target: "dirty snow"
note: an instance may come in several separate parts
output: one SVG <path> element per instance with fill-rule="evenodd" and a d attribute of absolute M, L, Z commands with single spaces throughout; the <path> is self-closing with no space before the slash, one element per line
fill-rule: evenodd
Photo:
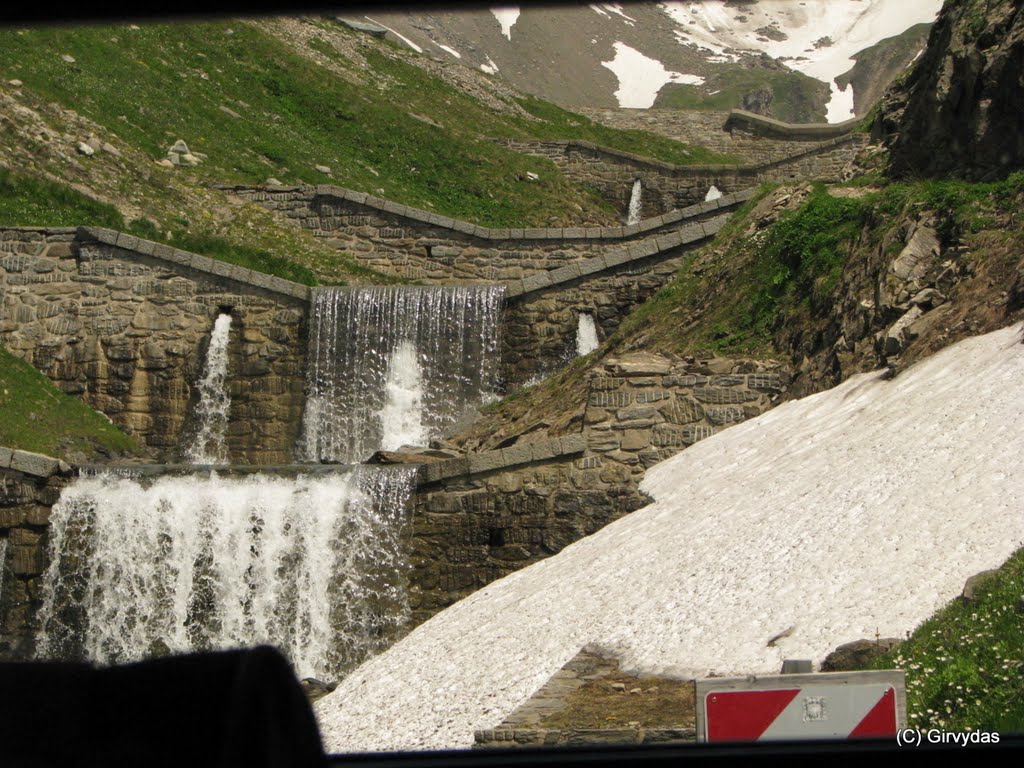
<path fill-rule="evenodd" d="M 410 40 L 393 29 L 375 20 L 368 16 L 363 16 L 369 21 L 389 31 L 411 48 L 418 53 L 422 53 L 423 49 L 415 43 Z"/>
<path fill-rule="evenodd" d="M 692 0 L 688 2 L 664 2 L 660 4 L 665 13 L 679 25 L 674 34 L 680 43 L 704 49 L 720 57 L 735 57 L 734 50 L 762 51 L 782 60 L 787 66 L 828 84 L 855 64 L 852 55 L 886 38 L 899 34 L 915 24 L 933 21 L 942 5 L 942 0 L 805 0 L 799 3 L 788 0 L 761 0 L 752 6 L 727 7 L 722 0 Z M 766 38 L 756 30 L 772 25 L 786 36 L 785 40 L 776 41 Z M 825 37 L 830 38 L 831 44 L 815 44 Z"/>
<path fill-rule="evenodd" d="M 496 19 L 501 27 L 502 34 L 511 42 L 511 31 L 517 20 L 520 14 L 520 9 L 515 6 L 504 6 L 502 7 L 495 7 L 490 9 L 491 13 Z"/>
<path fill-rule="evenodd" d="M 647 56 L 621 42 L 614 42 L 615 56 L 611 61 L 600 63 L 615 74 L 618 80 L 619 87 L 614 94 L 620 107 L 629 108 L 648 108 L 653 105 L 658 92 L 667 82 L 674 82 L 701 86 L 705 82 L 702 77 L 666 70 L 662 63 Z"/>
<path fill-rule="evenodd" d="M 497 66 L 490 57 L 485 55 L 486 59 L 487 59 L 486 63 L 480 65 L 480 69 L 486 73 L 492 75 L 498 73 L 499 70 Z"/>
<path fill-rule="evenodd" d="M 387 652 L 363 664 L 315 706 L 326 748 L 331 752 L 468 747 L 475 729 L 495 727 L 588 642 L 619 652 L 626 669 L 674 675 L 777 673 L 784 658 L 821 659 L 838 644 L 864 637 L 901 636 L 959 593 L 967 576 L 1000 565 L 1024 540 L 1024 478 L 1018 466 L 1024 447 L 1024 349 L 1019 325 L 949 347 L 887 382 L 877 372 L 858 376 L 829 391 L 789 403 L 709 438 L 651 469 L 641 486 L 657 500 L 552 557 L 489 585 L 424 623 Z M 793 625 L 793 634 L 769 649 L 768 639 Z"/>

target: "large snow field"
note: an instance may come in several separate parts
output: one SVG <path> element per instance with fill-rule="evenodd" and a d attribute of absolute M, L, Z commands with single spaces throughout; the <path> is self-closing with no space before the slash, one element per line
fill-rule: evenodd
<path fill-rule="evenodd" d="M 489 585 L 424 623 L 388 651 L 359 667 L 316 706 L 325 747 L 332 752 L 468 747 L 475 729 L 495 727 L 585 645 L 592 642 L 620 654 L 625 669 L 679 676 L 777 674 L 784 658 L 821 659 L 838 644 L 866 637 L 902 636 L 959 593 L 968 576 L 999 565 L 1024 542 L 1024 470 L 1024 349 L 1021 324 L 947 348 L 886 382 L 879 373 L 859 375 L 831 390 L 790 403 L 710 437 L 651 469 L 641 485 L 656 501 L 541 562 Z M 791 626 L 792 634 L 771 648 L 766 641 Z"/>

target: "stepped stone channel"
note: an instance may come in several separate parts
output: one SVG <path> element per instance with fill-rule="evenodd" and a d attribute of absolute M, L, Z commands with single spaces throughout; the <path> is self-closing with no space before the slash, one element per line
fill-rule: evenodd
<path fill-rule="evenodd" d="M 0 448 L 0 658 L 82 658 L 111 662 L 176 651 L 271 641 L 286 650 L 300 674 L 334 679 L 436 612 L 496 578 L 543 558 L 648 502 L 636 487 L 646 468 L 715 430 L 765 410 L 785 386 L 786 374 L 754 362 L 638 360 L 592 372 L 588 405 L 564 434 L 524 434 L 490 450 L 459 456 L 438 450 L 403 454 L 406 467 L 358 465 L 375 454 L 440 439 L 468 422 L 491 396 L 560 366 L 581 351 L 578 331 L 585 326 L 588 349 L 616 328 L 620 318 L 671 278 L 688 248 L 713 236 L 750 192 L 737 193 L 627 226 L 600 230 L 485 230 L 372 200 L 344 189 L 265 193 L 268 200 L 302 207 L 313 193 L 322 204 L 368 207 L 449 237 L 448 246 L 431 245 L 425 257 L 454 265 L 434 285 L 312 289 L 106 229 L 0 229 L 0 342 L 147 444 L 158 465 L 71 467 L 46 458 Z M 485 242 L 504 243 L 510 271 L 502 284 L 475 272 L 476 285 L 450 283 L 463 264 L 493 261 L 492 254 L 470 252 Z"/>

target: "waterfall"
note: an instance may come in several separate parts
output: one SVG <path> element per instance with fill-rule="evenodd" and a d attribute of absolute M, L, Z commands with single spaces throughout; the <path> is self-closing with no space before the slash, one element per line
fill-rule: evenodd
<path fill-rule="evenodd" d="M 195 437 L 184 453 L 187 461 L 194 464 L 225 464 L 228 458 L 225 439 L 230 405 L 230 396 L 226 387 L 228 360 L 228 347 L 232 317 L 223 312 L 217 319 L 210 340 L 203 376 L 198 385 L 200 397 L 196 412 L 199 426 Z"/>
<path fill-rule="evenodd" d="M 711 185 L 705 197 L 705 201 L 710 201 L 721 198 L 723 196 L 721 192 L 715 185 Z"/>
<path fill-rule="evenodd" d="M 302 453 L 308 461 L 360 462 L 383 445 L 382 415 L 385 408 L 402 408 L 408 424 L 420 423 L 424 439 L 444 435 L 491 394 L 498 370 L 498 323 L 504 288 L 500 286 L 378 287 L 314 289 L 311 314 L 310 346 L 307 361 L 307 403 L 304 416 Z M 412 390 L 420 390 L 419 404 L 414 415 Z M 403 387 L 409 396 L 403 404 L 396 398 Z M 410 383 L 416 375 L 420 384 Z"/>
<path fill-rule="evenodd" d="M 633 186 L 629 203 L 626 224 L 631 225 L 636 224 L 640 221 L 642 204 L 642 185 L 640 179 L 635 179 Z"/>
<path fill-rule="evenodd" d="M 289 479 L 258 474 L 244 478 L 163 476 L 147 485 L 138 480 L 110 475 L 80 478 L 65 489 L 51 514 L 49 567 L 43 579 L 38 655 L 43 658 L 87 659 L 100 663 L 116 663 L 161 653 L 217 649 L 268 643 L 278 646 L 291 660 L 299 675 L 334 680 L 367 656 L 384 648 L 410 615 L 404 585 L 407 568 L 403 537 L 414 469 L 357 467 L 338 473 Z"/>
<path fill-rule="evenodd" d="M 6 564 L 8 543 L 9 539 L 7 537 L 0 539 L 0 610 L 3 606 L 3 592 Z"/>
<path fill-rule="evenodd" d="M 422 370 L 417 358 L 416 350 L 411 342 L 403 340 L 390 357 L 385 386 L 386 401 L 379 414 L 382 433 L 381 446 L 382 450 L 396 450 L 404 445 L 424 446 L 428 440 L 422 420 L 422 401 L 423 397 Z"/>
<path fill-rule="evenodd" d="M 588 354 L 598 348 L 599 342 L 597 331 L 593 315 L 588 313 L 580 313 L 578 319 L 578 324 L 576 338 L 577 355 L 580 356 Z"/>

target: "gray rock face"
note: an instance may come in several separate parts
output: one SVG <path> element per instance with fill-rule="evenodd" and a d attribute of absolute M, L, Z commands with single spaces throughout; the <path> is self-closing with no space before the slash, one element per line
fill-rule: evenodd
<path fill-rule="evenodd" d="M 1024 165 L 1024 7 L 1019 0 L 1000 0 L 986 3 L 976 0 L 946 3 L 932 29 L 927 49 L 906 81 L 888 92 L 872 131 L 875 139 L 883 139 L 890 149 L 890 172 L 896 176 L 951 176 L 972 180 L 1000 179 Z"/>
<path fill-rule="evenodd" d="M 856 671 L 868 669 L 873 661 L 878 657 L 900 643 L 898 638 L 882 638 L 877 640 L 860 639 L 840 646 L 825 658 L 821 665 L 820 671 L 825 672 Z"/>

